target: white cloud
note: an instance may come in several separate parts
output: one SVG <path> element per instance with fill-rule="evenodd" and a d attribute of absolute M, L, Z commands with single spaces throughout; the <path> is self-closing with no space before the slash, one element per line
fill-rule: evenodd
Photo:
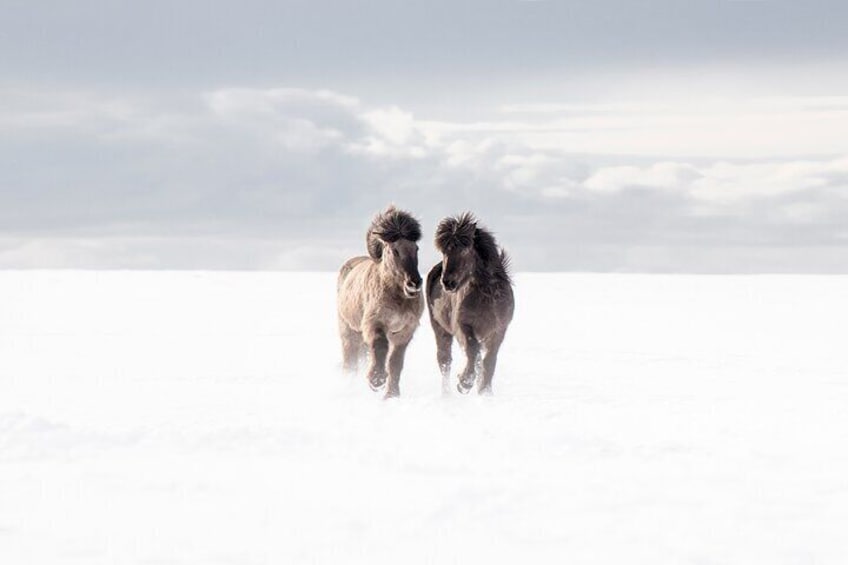
<path fill-rule="evenodd" d="M 677 162 L 661 162 L 646 166 L 616 166 L 599 168 L 581 185 L 589 190 L 611 193 L 633 188 L 667 190 L 700 202 L 726 206 L 757 199 L 765 199 L 806 192 L 830 186 L 840 175 L 848 179 L 848 158 L 839 158 L 817 161 L 805 160 L 738 163 L 719 161 L 703 166 Z"/>
<path fill-rule="evenodd" d="M 605 102 L 594 104 L 513 104 L 501 108 L 506 120 L 459 125 L 460 130 L 488 136 L 508 136 L 538 150 L 554 150 L 586 154 L 612 154 L 681 159 L 700 158 L 717 159 L 790 159 L 802 155 L 831 155 L 848 153 L 848 138 L 843 132 L 848 130 L 848 98 L 841 96 L 751 97 L 726 95 L 722 97 L 699 97 L 697 92 L 687 92 L 667 101 Z"/>
<path fill-rule="evenodd" d="M 673 162 L 659 162 L 646 167 L 628 166 L 605 167 L 597 170 L 588 178 L 584 181 L 583 186 L 590 190 L 604 192 L 615 192 L 630 187 L 636 187 L 648 189 L 658 189 L 676 191 L 685 190 L 687 186 L 701 177 L 703 173 L 690 164 Z"/>

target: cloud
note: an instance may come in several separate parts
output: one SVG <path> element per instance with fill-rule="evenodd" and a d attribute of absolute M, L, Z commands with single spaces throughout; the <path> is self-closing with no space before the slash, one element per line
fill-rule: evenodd
<path fill-rule="evenodd" d="M 615 192 L 631 187 L 640 187 L 646 189 L 675 190 L 681 190 L 692 182 L 704 176 L 697 168 L 687 163 L 659 162 L 646 167 L 626 166 L 604 167 L 595 171 L 583 184 L 586 189 L 601 192 Z"/>
<path fill-rule="evenodd" d="M 645 166 L 623 166 L 598 168 L 582 185 L 587 189 L 607 193 L 636 188 L 674 191 L 685 195 L 702 204 L 731 205 L 747 201 L 773 198 L 791 194 L 804 193 L 810 194 L 820 189 L 845 187 L 844 181 L 848 176 L 848 159 L 842 158 L 815 161 L 804 160 L 739 163 L 720 161 L 704 166 L 678 162 L 660 162 Z"/>
<path fill-rule="evenodd" d="M 497 231 L 522 269 L 671 269 L 733 270 L 758 265 L 786 267 L 779 261 L 757 261 L 755 249 L 807 248 L 809 257 L 833 257 L 810 249 L 845 249 L 848 220 L 848 148 L 830 142 L 846 118 L 844 98 L 796 98 L 709 106 L 647 111 L 642 103 L 516 106 L 486 121 L 428 120 L 396 105 L 375 104 L 338 92 L 297 88 L 225 88 L 196 93 L 129 95 L 105 92 L 15 89 L 0 90 L 0 238 L 0 266 L 331 268 L 360 247 L 364 227 L 373 212 L 392 200 L 417 212 L 428 225 L 460 210 L 473 209 Z M 743 127 L 745 142 L 776 148 L 770 157 L 729 158 L 737 149 L 719 150 L 730 125 Z M 701 248 L 705 263 L 682 259 Z M 811 261 L 789 252 L 804 269 L 811 268 Z M 814 132 L 824 140 L 808 153 Z M 837 261 L 819 259 L 818 263 L 831 270 Z M 668 151 L 682 145 L 698 151 Z"/>

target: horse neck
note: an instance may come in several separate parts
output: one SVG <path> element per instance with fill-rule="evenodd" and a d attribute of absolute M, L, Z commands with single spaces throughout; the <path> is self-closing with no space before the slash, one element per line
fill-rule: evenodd
<path fill-rule="evenodd" d="M 380 261 L 378 264 L 378 271 L 381 283 L 384 288 L 395 288 L 400 289 L 403 284 L 403 279 L 396 271 L 392 270 L 386 261 Z"/>
<path fill-rule="evenodd" d="M 472 275 L 471 275 L 469 283 L 473 286 L 484 291 L 489 291 L 500 285 L 501 281 L 496 271 L 500 265 L 496 264 L 489 264 L 477 257 Z"/>

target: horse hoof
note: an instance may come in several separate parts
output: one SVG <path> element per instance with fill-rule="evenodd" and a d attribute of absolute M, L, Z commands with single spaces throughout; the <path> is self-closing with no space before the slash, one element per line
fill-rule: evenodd
<path fill-rule="evenodd" d="M 460 381 L 457 385 L 457 391 L 462 394 L 466 394 L 471 390 L 472 386 L 473 385 L 468 385 L 467 387 L 461 382 Z"/>
<path fill-rule="evenodd" d="M 372 380 L 369 380 L 369 385 L 372 390 L 373 391 L 377 391 L 381 390 L 384 386 L 386 382 L 386 379 L 376 379 Z"/>

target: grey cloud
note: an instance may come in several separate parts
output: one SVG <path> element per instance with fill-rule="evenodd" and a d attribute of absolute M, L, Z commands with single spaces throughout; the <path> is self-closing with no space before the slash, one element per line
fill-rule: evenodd
<path fill-rule="evenodd" d="M 286 88 L 261 89 L 229 88 L 173 99 L 167 96 L 132 97 L 79 92 L 36 96 L 24 105 L 10 104 L 0 118 L 4 125 L 0 141 L 0 266 L 12 267 L 285 268 L 331 269 L 350 253 L 360 252 L 364 226 L 375 211 L 392 200 L 417 212 L 427 227 L 451 212 L 474 209 L 512 252 L 518 269 L 755 271 L 760 270 L 848 270 L 837 258 L 846 256 L 848 215 L 845 157 L 761 161 L 673 161 L 610 155 L 586 155 L 532 147 L 513 137 L 492 137 L 460 126 L 419 120 L 401 108 L 378 106 L 334 92 Z M 425 245 L 423 264 L 436 258 Z"/>
<path fill-rule="evenodd" d="M 144 3 L 46 0 L 38 2 L 13 1 L 4 3 L 0 71 L 9 81 L 36 80 L 69 84 L 155 85 L 264 84 L 276 82 L 347 87 L 379 79 L 376 91 L 390 78 L 435 80 L 472 74 L 489 84 L 500 77 L 549 72 L 572 73 L 604 67 L 616 69 L 747 61 L 762 62 L 843 58 L 848 41 L 844 32 L 848 6 L 839 0 L 743 2 L 700 0 L 681 2 L 674 0 L 595 2 L 529 2 L 480 0 L 413 2 L 382 0 L 355 2 L 316 0 L 255 0 L 246 2 L 150 1 Z"/>

